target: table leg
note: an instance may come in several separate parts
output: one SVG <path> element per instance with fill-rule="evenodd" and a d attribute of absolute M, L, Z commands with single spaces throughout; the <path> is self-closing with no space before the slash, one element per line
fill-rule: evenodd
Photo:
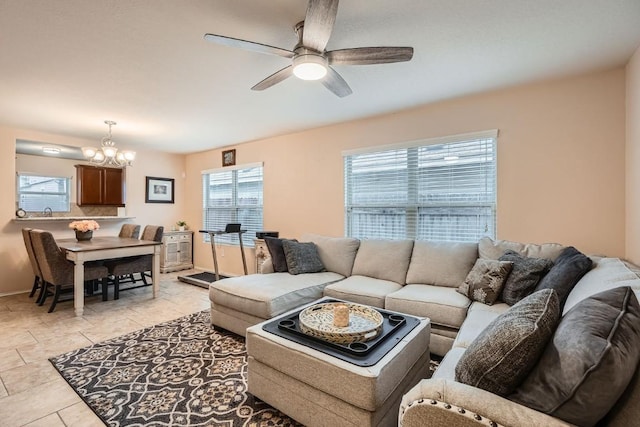
<path fill-rule="evenodd" d="M 246 262 L 246 258 L 243 246 L 242 236 L 242 232 L 238 232 L 240 251 L 241 251 L 243 266 L 245 276 L 246 275 L 248 274 Z"/>
<path fill-rule="evenodd" d="M 74 260 L 74 303 L 75 315 L 79 317 L 83 315 L 84 299 L 84 260 Z"/>
<path fill-rule="evenodd" d="M 160 259 L 161 245 L 154 246 L 154 250 L 152 262 L 152 288 L 153 298 L 157 298 L 159 290 L 160 274 Z"/>

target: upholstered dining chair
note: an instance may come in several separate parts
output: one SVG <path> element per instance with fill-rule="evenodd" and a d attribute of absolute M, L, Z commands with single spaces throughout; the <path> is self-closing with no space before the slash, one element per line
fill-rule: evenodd
<path fill-rule="evenodd" d="M 33 229 L 29 228 L 23 228 L 22 231 L 23 238 L 32 270 L 34 274 L 34 280 L 31 291 L 29 295 L 30 298 L 33 297 L 38 289 L 43 289 L 43 281 L 41 272 L 37 261 L 35 255 L 32 244 L 30 232 Z"/>
<path fill-rule="evenodd" d="M 67 260 L 64 250 L 60 249 L 51 233 L 43 230 L 30 230 L 29 232 L 35 256 L 42 274 L 43 284 L 44 285 L 42 295 L 38 304 L 43 305 L 48 295 L 48 287 L 54 287 L 52 303 L 48 311 L 50 313 L 54 311 L 63 289 L 68 288 L 73 289 L 74 283 L 74 263 Z M 84 273 L 85 283 L 89 281 L 100 280 L 103 282 L 103 286 L 109 274 L 108 269 L 104 266 L 97 263 L 88 262 L 84 264 Z"/>
<path fill-rule="evenodd" d="M 140 229 L 140 225 L 136 224 L 126 223 L 128 224 L 123 224 L 119 233 L 119 237 L 125 237 L 138 239 L 139 237 Z"/>
<path fill-rule="evenodd" d="M 147 286 L 151 284 L 146 281 L 146 272 L 152 270 L 152 265 L 153 255 L 143 255 L 141 256 L 129 257 L 112 260 L 105 262 L 109 270 L 110 276 L 114 286 L 114 299 L 119 299 L 121 279 L 123 277 L 139 273 L 144 284 L 140 286 Z M 140 240 L 152 240 L 161 243 L 164 229 L 162 226 L 147 225 L 144 229 Z M 108 298 L 108 288 L 103 286 L 103 299 L 105 302 Z M 138 288 L 136 287 L 126 288 L 128 289 Z"/>

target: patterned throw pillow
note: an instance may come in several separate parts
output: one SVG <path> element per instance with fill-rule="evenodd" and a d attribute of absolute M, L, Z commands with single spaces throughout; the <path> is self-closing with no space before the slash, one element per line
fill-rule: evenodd
<path fill-rule="evenodd" d="M 533 292 L 541 278 L 545 276 L 554 265 L 552 261 L 542 258 L 524 257 L 512 250 L 508 250 L 498 259 L 501 261 L 509 261 L 513 262 L 513 267 L 503 287 L 501 299 L 509 305 L 513 305 Z"/>
<path fill-rule="evenodd" d="M 455 368 L 455 380 L 503 396 L 507 395 L 516 389 L 532 370 L 553 334 L 560 317 L 559 304 L 555 291 L 548 289 L 532 294 L 514 305 L 491 322 L 469 346 L 463 354 Z"/>
<path fill-rule="evenodd" d="M 484 259 L 478 259 L 467 276 L 463 284 L 458 287 L 457 291 L 471 299 L 491 306 L 497 299 L 505 281 L 512 269 L 514 263 L 507 261 L 500 261 Z"/>
<path fill-rule="evenodd" d="M 305 273 L 312 273 L 324 271 L 326 270 L 320 258 L 316 245 L 312 242 L 305 242 L 303 243 L 287 240 L 282 241 L 289 273 L 295 275 Z"/>

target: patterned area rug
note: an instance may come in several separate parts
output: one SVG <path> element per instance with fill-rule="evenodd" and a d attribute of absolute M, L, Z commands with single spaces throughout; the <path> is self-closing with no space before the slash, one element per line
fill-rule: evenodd
<path fill-rule="evenodd" d="M 246 384 L 247 364 L 244 338 L 229 332 L 213 329 L 210 323 L 209 310 L 197 313 L 73 351 L 50 359 L 51 363 L 92 410 L 109 426 L 266 426 L 300 426 L 295 421 L 248 393 Z"/>
<path fill-rule="evenodd" d="M 210 324 L 209 309 L 67 353 L 50 359 L 52 364 L 89 407 L 109 426 L 227 426 L 264 427 L 287 426 L 301 426 L 297 422 L 253 396 L 247 392 L 247 358 L 244 338 L 227 331 L 213 328 Z M 438 363 L 431 361 L 432 372 Z"/>

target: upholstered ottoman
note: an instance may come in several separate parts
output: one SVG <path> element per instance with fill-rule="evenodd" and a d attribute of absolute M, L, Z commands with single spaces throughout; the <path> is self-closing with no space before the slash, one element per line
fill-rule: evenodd
<path fill-rule="evenodd" d="M 397 426 L 397 414 L 402 395 L 429 373 L 429 352 L 430 326 L 429 319 L 420 319 L 419 324 L 393 347 L 380 361 L 370 367 L 360 367 L 319 351 L 265 331 L 262 327 L 271 321 L 255 325 L 247 329 L 246 338 L 248 358 L 248 391 L 269 404 L 307 426 Z"/>

